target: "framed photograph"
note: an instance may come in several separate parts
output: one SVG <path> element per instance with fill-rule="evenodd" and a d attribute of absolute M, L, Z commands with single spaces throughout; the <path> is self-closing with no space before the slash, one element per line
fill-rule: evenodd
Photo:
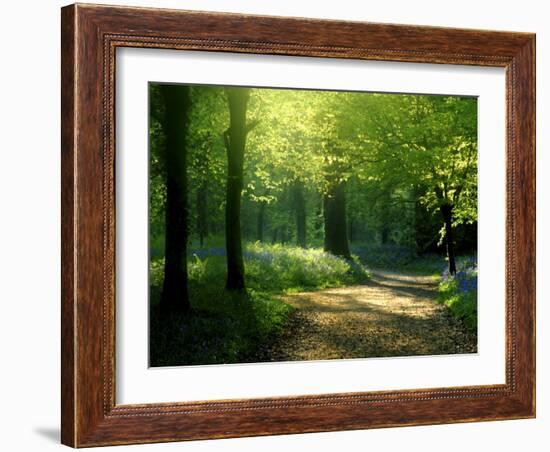
<path fill-rule="evenodd" d="M 62 11 L 62 443 L 79 447 L 524 418 L 535 417 L 535 38 L 534 34 L 74 4 Z"/>

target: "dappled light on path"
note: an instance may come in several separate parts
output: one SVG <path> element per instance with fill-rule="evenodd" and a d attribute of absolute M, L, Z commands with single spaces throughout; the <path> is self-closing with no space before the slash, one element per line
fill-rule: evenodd
<path fill-rule="evenodd" d="M 293 294 L 285 297 L 285 301 L 297 308 L 290 321 L 290 326 L 276 341 L 269 353 L 273 361 L 312 360 L 450 354 L 476 352 L 476 337 L 467 331 L 461 322 L 453 318 L 445 307 L 436 303 L 437 287 L 432 277 L 376 270 L 368 284 L 329 289 L 323 291 Z"/>

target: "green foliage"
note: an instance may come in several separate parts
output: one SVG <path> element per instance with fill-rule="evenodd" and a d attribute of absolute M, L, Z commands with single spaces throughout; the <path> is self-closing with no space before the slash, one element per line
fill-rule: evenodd
<path fill-rule="evenodd" d="M 473 292 L 463 293 L 458 290 L 458 283 L 454 280 L 440 282 L 439 289 L 439 301 L 448 307 L 454 316 L 464 321 L 465 325 L 472 331 L 476 331 L 477 325 L 477 292 Z"/>
<path fill-rule="evenodd" d="M 292 308 L 271 295 L 250 290 L 245 293 L 228 292 L 218 287 L 201 286 L 191 289 L 192 309 L 191 315 L 173 314 L 167 318 L 163 317 L 155 301 L 159 295 L 158 288 L 152 287 L 153 301 L 151 308 L 151 320 L 150 329 L 151 333 L 150 358 L 152 366 L 195 365 L 252 362 L 256 361 L 260 345 L 266 343 L 271 336 L 282 329 Z"/>
<path fill-rule="evenodd" d="M 368 278 L 368 272 L 357 260 L 350 262 L 326 253 L 319 249 L 306 249 L 278 244 L 269 245 L 258 243 L 247 244 L 245 254 L 245 263 L 248 290 L 244 293 L 227 292 L 223 288 L 226 272 L 226 263 L 223 249 L 218 248 L 197 250 L 189 256 L 188 263 L 189 288 L 192 310 L 191 315 L 172 315 L 169 319 L 163 318 L 158 308 L 163 277 L 164 259 L 153 259 L 150 266 L 151 332 L 151 361 L 153 366 L 247 362 L 256 360 L 264 345 L 283 328 L 293 308 L 281 300 L 281 295 L 288 292 L 319 289 L 363 282 Z"/>
<path fill-rule="evenodd" d="M 254 291 L 276 294 L 282 293 L 342 286 L 366 281 L 370 275 L 357 256 L 351 262 L 325 252 L 318 248 L 312 248 L 306 249 L 293 246 L 277 244 L 266 244 L 255 242 L 246 245 L 244 254 L 247 279 L 247 287 Z M 188 272 L 190 289 L 209 287 L 220 287 L 224 279 L 226 268 L 226 259 L 222 248 L 195 250 L 188 259 Z M 150 267 L 150 286 L 160 287 L 162 283 L 164 263 L 162 259 L 152 259 Z"/>
<path fill-rule="evenodd" d="M 314 248 L 307 249 L 280 244 L 268 245 L 257 242 L 247 246 L 245 256 L 249 256 L 245 263 L 248 285 L 259 290 L 287 292 L 343 286 L 349 284 L 363 282 L 368 279 L 368 273 L 356 258 L 351 262 Z"/>
<path fill-rule="evenodd" d="M 438 301 L 448 307 L 453 315 L 464 322 L 469 330 L 475 332 L 477 329 L 477 266 L 475 258 L 470 257 L 459 259 L 457 266 L 458 267 L 456 275 L 449 275 L 447 271 L 444 272 L 439 283 L 439 294 Z"/>
<path fill-rule="evenodd" d="M 442 203 L 453 204 L 453 226 L 477 222 L 477 100 L 473 97 L 414 95 L 252 88 L 247 114 L 249 122 L 255 124 L 248 134 L 245 156 L 242 218 L 244 237 L 250 241 L 258 238 L 256 217 L 260 204 L 267 204 L 264 230 L 266 238 L 283 243 L 296 241 L 292 198 L 289 193 L 297 180 L 305 186 L 308 243 L 317 243 L 323 228 L 314 220 L 319 202 L 331 182 L 347 181 L 348 219 L 353 225 L 352 239 L 414 247 L 418 252 L 442 250 L 437 239 L 443 228 L 438 209 Z M 191 236 L 197 236 L 198 210 L 197 191 L 207 182 L 207 213 L 209 234 L 219 234 L 223 231 L 227 164 L 223 135 L 228 126 L 229 115 L 223 87 L 193 86 L 189 131 L 189 228 Z M 163 180 L 162 133 L 157 119 L 162 113 L 162 105 L 158 98 L 158 86 L 152 83 L 150 91 L 151 182 L 150 189 L 151 236 L 163 234 L 165 189 Z"/>
<path fill-rule="evenodd" d="M 222 288 L 226 275 L 225 239 L 227 166 L 227 151 L 223 137 L 230 124 L 225 87 L 192 86 L 189 123 L 186 129 L 188 185 L 187 194 L 189 245 L 188 268 L 192 316 L 172 319 L 159 331 L 154 330 L 161 320 L 155 306 L 162 283 L 166 192 L 165 137 L 160 123 L 164 112 L 158 83 L 150 86 L 149 145 L 150 151 L 149 208 L 150 284 L 152 307 L 152 360 L 158 363 L 187 363 L 244 362 L 256 353 L 260 344 L 283 326 L 290 308 L 277 298 L 285 292 L 320 289 L 362 282 L 369 276 L 360 261 L 374 267 L 405 268 L 424 274 L 436 274 L 441 266 L 443 223 L 439 209 L 450 204 L 459 252 L 471 252 L 476 248 L 477 198 L 477 99 L 468 97 L 251 88 L 246 116 L 247 130 L 241 199 L 241 233 L 246 244 L 244 254 L 247 294 L 227 294 Z M 352 252 L 359 256 L 349 261 L 324 253 L 326 213 L 322 202 L 333 195 L 332 187 L 344 182 L 347 230 Z M 453 312 L 465 319 L 473 319 L 471 296 L 456 291 L 451 280 L 441 285 L 442 296 Z M 305 249 L 293 245 L 300 242 L 298 230 L 306 233 Z M 295 187 L 300 189 L 299 203 Z"/>

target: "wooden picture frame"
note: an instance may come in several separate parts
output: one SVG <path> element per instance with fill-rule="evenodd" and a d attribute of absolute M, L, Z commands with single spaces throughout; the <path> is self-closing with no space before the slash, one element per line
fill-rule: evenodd
<path fill-rule="evenodd" d="M 62 443 L 76 447 L 358 429 L 382 427 L 525 418 L 535 417 L 535 38 L 533 34 L 229 14 L 75 4 L 62 8 L 62 433 Z M 201 402 L 180 402 L 140 405 L 116 405 L 115 400 L 115 123 L 115 50 L 120 46 L 247 53 L 504 67 L 506 74 L 506 384 L 497 385 L 333 394 Z"/>

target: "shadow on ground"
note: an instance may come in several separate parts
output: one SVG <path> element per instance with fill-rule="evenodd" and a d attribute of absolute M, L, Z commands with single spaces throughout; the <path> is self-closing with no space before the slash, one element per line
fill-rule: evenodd
<path fill-rule="evenodd" d="M 294 312 L 288 328 L 276 339 L 264 353 L 272 361 L 317 360 L 400 356 L 411 356 L 473 353 L 477 352 L 477 335 L 469 332 L 461 322 L 453 317 L 445 307 L 436 302 L 437 286 L 431 277 L 411 274 L 374 270 L 370 281 L 366 284 L 306 293 L 293 294 L 285 297 L 285 301 L 297 308 Z"/>

